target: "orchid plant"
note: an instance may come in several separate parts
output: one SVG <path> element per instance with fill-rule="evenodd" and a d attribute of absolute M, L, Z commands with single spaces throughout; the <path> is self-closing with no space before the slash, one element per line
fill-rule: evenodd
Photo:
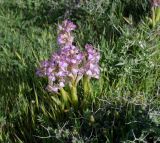
<path fill-rule="evenodd" d="M 57 41 L 60 48 L 57 52 L 53 53 L 49 59 L 41 62 L 40 66 L 37 70 L 36 74 L 41 77 L 47 77 L 48 83 L 47 87 L 46 88 L 49 92 L 60 95 L 60 98 L 63 104 L 64 104 L 63 108 L 69 108 L 71 104 L 73 107 L 77 109 L 78 108 L 79 100 L 77 91 L 77 87 L 80 80 L 82 80 L 83 89 L 84 93 L 84 96 L 91 96 L 91 86 L 90 79 L 94 78 L 98 79 L 100 74 L 99 59 L 100 61 L 100 53 L 90 44 L 86 44 L 84 50 L 82 51 L 75 45 L 73 43 L 74 37 L 72 33 L 72 31 L 76 29 L 77 26 L 72 22 L 70 20 L 66 20 L 61 23 L 63 24 L 58 25 L 58 36 Z"/>

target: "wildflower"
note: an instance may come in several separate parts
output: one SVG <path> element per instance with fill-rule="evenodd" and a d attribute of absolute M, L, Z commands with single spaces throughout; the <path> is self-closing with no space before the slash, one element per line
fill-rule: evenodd
<path fill-rule="evenodd" d="M 85 46 L 85 50 L 81 51 L 77 46 L 73 45 L 73 42 L 74 38 L 71 32 L 72 31 L 76 28 L 76 25 L 72 22 L 68 20 L 66 20 L 60 25 L 59 26 L 59 31 L 57 40 L 60 47 L 60 48 L 57 52 L 53 53 L 49 59 L 40 63 L 40 67 L 37 70 L 36 74 L 41 77 L 46 77 L 48 80 L 48 84 L 46 88 L 49 92 L 62 94 L 62 96 L 63 97 L 67 105 L 67 100 L 71 101 L 74 106 L 77 107 L 78 100 L 77 91 L 77 85 L 79 81 L 83 78 L 84 90 L 84 92 L 87 96 L 90 91 L 91 91 L 90 80 L 91 78 L 95 78 L 97 79 L 99 78 L 100 70 L 99 63 L 100 57 L 100 53 L 90 44 L 86 44 Z M 70 98 L 68 92 L 64 90 L 65 85 L 69 85 L 70 91 Z"/>

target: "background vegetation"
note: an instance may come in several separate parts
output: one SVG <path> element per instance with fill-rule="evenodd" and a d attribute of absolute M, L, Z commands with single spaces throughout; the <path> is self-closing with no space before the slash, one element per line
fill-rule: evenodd
<path fill-rule="evenodd" d="M 1 0 L 0 3 L 0 142 L 5 143 L 56 143 L 71 142 L 75 143 L 92 142 L 107 142 L 116 143 L 123 142 L 127 143 L 136 142 L 149 142 L 160 141 L 160 46 L 160 25 L 157 24 L 153 29 L 149 24 L 148 18 L 151 14 L 149 1 L 145 0 L 89 0 L 77 2 L 70 0 Z M 101 77 L 99 81 L 93 80 L 93 89 L 94 98 L 89 100 L 88 106 L 83 110 L 75 112 L 71 109 L 66 113 L 59 112 L 59 103 L 55 100 L 54 95 L 49 94 L 45 90 L 46 81 L 36 76 L 35 71 L 40 61 L 46 59 L 57 47 L 56 37 L 57 35 L 57 23 L 67 18 L 71 19 L 79 26 L 75 34 L 76 44 L 83 46 L 88 42 L 93 44 L 101 51 Z M 79 96 L 81 96 L 81 89 L 79 89 Z"/>

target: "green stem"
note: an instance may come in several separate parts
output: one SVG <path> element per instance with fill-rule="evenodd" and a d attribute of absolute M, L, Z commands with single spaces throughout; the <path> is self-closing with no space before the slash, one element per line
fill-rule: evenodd
<path fill-rule="evenodd" d="M 158 7 L 154 8 L 156 7 L 152 7 L 152 26 L 155 27 L 156 25 L 160 20 L 160 8 Z"/>
<path fill-rule="evenodd" d="M 156 23 L 155 20 L 155 16 L 156 18 L 155 13 L 155 9 L 156 8 L 152 7 L 152 26 L 154 27 Z"/>
<path fill-rule="evenodd" d="M 71 99 L 72 103 L 76 110 L 78 107 L 78 102 L 77 89 L 76 85 L 72 85 L 70 88 L 71 92 Z"/>
<path fill-rule="evenodd" d="M 92 90 L 91 86 L 90 79 L 88 76 L 84 76 L 83 79 L 82 83 L 83 85 L 84 95 L 82 105 L 81 103 L 82 109 L 85 109 L 87 104 L 88 104 L 90 100 L 92 97 Z"/>
<path fill-rule="evenodd" d="M 90 78 L 88 76 L 84 76 L 83 81 L 84 97 L 85 96 L 91 95 L 91 89 Z"/>
<path fill-rule="evenodd" d="M 65 107 L 66 105 L 67 109 L 69 106 L 69 102 L 68 101 L 70 100 L 68 92 L 66 91 L 62 88 L 61 87 L 60 92 L 62 96 L 62 101 L 64 104 Z M 64 108 L 64 107 L 63 107 L 63 108 Z"/>
<path fill-rule="evenodd" d="M 156 23 L 160 21 L 160 8 L 158 6 L 155 11 L 155 19 Z"/>

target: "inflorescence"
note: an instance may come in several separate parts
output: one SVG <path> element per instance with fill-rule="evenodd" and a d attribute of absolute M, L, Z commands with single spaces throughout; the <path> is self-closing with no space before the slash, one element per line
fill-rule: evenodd
<path fill-rule="evenodd" d="M 48 81 L 47 90 L 50 92 L 58 93 L 60 89 L 65 87 L 66 85 L 73 86 L 77 86 L 78 82 L 86 75 L 89 79 L 93 77 L 94 78 L 98 79 L 99 78 L 100 70 L 99 66 L 100 54 L 91 44 L 86 44 L 85 46 L 85 50 L 81 51 L 77 46 L 73 45 L 73 42 L 74 38 L 72 33 L 71 32 L 76 29 L 77 26 L 72 22 L 69 20 L 64 20 L 62 24 L 58 26 L 58 36 L 57 41 L 60 48 L 57 52 L 53 53 L 49 59 L 41 62 L 40 66 L 37 70 L 37 75 L 41 77 L 47 77 Z"/>

